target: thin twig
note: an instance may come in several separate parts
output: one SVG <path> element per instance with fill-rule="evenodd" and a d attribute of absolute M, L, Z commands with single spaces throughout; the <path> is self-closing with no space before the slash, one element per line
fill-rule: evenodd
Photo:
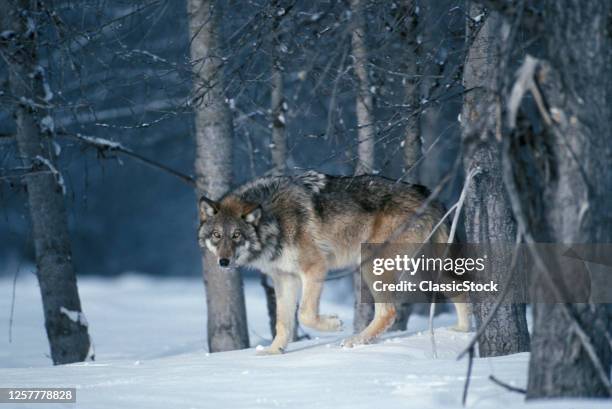
<path fill-rule="evenodd" d="M 447 244 L 453 243 L 456 232 L 459 219 L 464 201 L 467 195 L 467 191 L 473 177 L 482 171 L 480 167 L 473 167 L 467 175 L 459 200 L 450 208 L 455 210 L 455 212 L 450 232 L 448 237 Z M 436 307 L 435 296 L 430 304 L 429 319 L 429 327 L 430 339 L 432 347 L 432 353 L 434 358 L 437 358 L 437 351 L 435 339 L 435 331 L 433 325 Z M 450 214 L 450 209 L 445 216 Z"/>
<path fill-rule="evenodd" d="M 437 230 L 457 207 L 458 206 L 458 202 L 457 202 L 451 206 L 444 215 L 433 228 L 427 237 L 424 241 L 424 243 L 427 243 L 433 236 Z"/>
<path fill-rule="evenodd" d="M 22 263 L 21 258 L 20 260 L 13 278 L 12 289 L 12 295 L 10 312 L 9 319 L 8 337 L 9 343 L 12 343 L 12 329 L 14 318 L 15 303 L 16 295 L 16 286 L 17 280 L 21 269 Z"/>
<path fill-rule="evenodd" d="M 490 374 L 489 378 L 492 382 L 512 392 L 521 393 L 521 394 L 525 394 L 527 393 L 526 389 L 521 388 L 510 385 L 498 379 L 494 376 Z"/>
<path fill-rule="evenodd" d="M 178 178 L 185 183 L 192 187 L 196 187 L 196 182 L 193 177 L 180 172 L 152 159 L 145 157 L 125 147 L 118 143 L 108 144 L 101 144 L 97 138 L 83 136 L 79 134 L 59 133 L 59 135 L 71 137 L 96 148 L 97 149 L 102 152 L 119 152 L 127 156 L 135 159 L 151 167 L 168 173 Z"/>
<path fill-rule="evenodd" d="M 464 202 L 467 195 L 467 190 L 474 176 L 478 175 L 482 171 L 480 167 L 476 167 L 471 169 L 466 178 L 464 186 L 459 199 L 457 203 L 457 206 L 449 235 L 448 242 L 449 244 L 453 242 L 462 208 Z"/>
<path fill-rule="evenodd" d="M 137 153 L 122 147 L 116 150 L 139 161 L 149 166 L 166 172 L 178 178 L 190 186 L 195 188 L 196 184 L 195 180 L 193 177 L 180 172 L 160 163 L 151 159 L 145 157 Z"/>
<path fill-rule="evenodd" d="M 437 350 L 435 338 L 434 321 L 436 306 L 435 297 L 430 304 L 429 318 L 428 322 L 429 328 L 430 339 L 432 350 L 432 355 L 435 360 L 437 357 Z"/>
<path fill-rule="evenodd" d="M 472 369 L 473 363 L 474 353 L 473 348 L 469 350 L 469 356 L 467 372 L 466 379 L 464 386 L 463 394 L 462 399 L 462 405 L 465 406 L 467 398 Z"/>

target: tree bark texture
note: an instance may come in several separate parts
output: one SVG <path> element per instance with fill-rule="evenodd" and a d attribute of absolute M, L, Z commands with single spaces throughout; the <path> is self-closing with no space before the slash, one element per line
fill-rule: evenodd
<path fill-rule="evenodd" d="M 273 19 L 272 61 L 271 74 L 271 101 L 272 123 L 272 141 L 271 152 L 272 162 L 275 172 L 279 174 L 285 174 L 287 167 L 287 149 L 286 126 L 286 105 L 284 97 L 283 74 L 281 62 L 279 57 L 280 49 L 279 29 L 280 17 L 275 15 Z"/>
<path fill-rule="evenodd" d="M 612 81 L 609 70 L 612 63 L 612 40 L 611 29 L 612 3 L 606 0 L 584 1 L 574 0 L 559 2 L 548 0 L 544 4 L 543 25 L 547 28 L 539 78 L 553 123 L 543 136 L 543 144 L 547 147 L 549 172 L 540 176 L 546 181 L 541 192 L 532 192 L 541 195 L 540 205 L 547 228 L 534 232 L 538 241 L 551 241 L 561 243 L 612 243 L 612 213 L 610 209 L 610 194 L 612 186 L 610 130 L 612 126 L 612 110 L 608 107 L 612 96 Z M 610 390 L 605 387 L 594 365 L 572 325 L 572 321 L 558 304 L 534 304 L 534 326 L 527 398 L 570 396 L 610 396 Z M 589 337 L 603 368 L 609 383 L 612 360 L 609 342 L 605 334 L 610 321 L 609 305 L 570 304 L 576 319 Z"/>
<path fill-rule="evenodd" d="M 465 89 L 475 89 L 465 94 L 462 116 L 464 152 L 464 165 L 466 173 L 475 168 L 480 168 L 480 173 L 475 175 L 467 191 L 464 216 L 467 243 L 487 243 L 494 256 L 488 256 L 492 274 L 491 279 L 500 284 L 505 283 L 510 274 L 520 275 L 510 269 L 513 255 L 506 251 L 516 241 L 517 229 L 508 196 L 503 183 L 501 156 L 501 145 L 496 139 L 496 126 L 501 119 L 497 113 L 493 89 L 496 77 L 495 70 L 498 64 L 497 49 L 501 19 L 495 12 L 476 22 L 476 16 L 482 16 L 485 10 L 474 3 L 468 12 L 471 18 L 467 28 L 467 38 L 471 43 L 464 68 L 463 84 Z M 479 339 L 479 353 L 481 357 L 505 355 L 529 350 L 529 335 L 527 327 L 525 304 L 503 302 Z M 478 329 L 491 313 L 498 295 L 481 295 L 472 298 L 473 313 Z M 524 277 L 513 277 L 512 288 L 519 288 L 524 282 Z"/>
<path fill-rule="evenodd" d="M 504 139 L 504 178 L 509 191 L 514 213 L 522 226 L 535 242 L 571 243 L 612 243 L 612 221 L 609 196 L 612 189 L 612 174 L 610 170 L 612 147 L 609 140 L 612 118 L 609 102 L 612 97 L 612 79 L 608 72 L 612 61 L 610 27 L 612 4 L 606 0 L 581 1 L 577 0 L 558 1 L 548 0 L 539 3 L 541 14 L 519 9 L 523 4 L 488 0 L 482 2 L 504 15 L 510 28 L 522 30 L 522 35 L 542 41 L 532 50 L 538 62 L 534 80 L 538 86 L 530 88 L 533 96 L 542 96 L 539 111 L 541 122 L 534 126 L 533 119 L 519 109 L 513 133 Z M 610 397 L 610 345 L 606 335 L 610 322 L 610 311 L 607 305 L 535 303 L 527 395 L 528 399 L 562 397 Z M 548 269 L 551 279 L 541 272 L 532 285 L 536 298 L 556 287 L 564 280 L 564 273 L 558 264 Z M 513 71 L 508 69 L 504 74 L 509 85 L 502 90 L 509 99 L 511 85 L 517 81 Z M 575 291 L 575 282 L 564 288 Z M 520 21 L 516 18 L 519 12 L 524 16 Z M 520 27 L 512 26 L 518 21 L 522 22 Z M 513 124 L 511 115 L 507 124 Z"/>
<path fill-rule="evenodd" d="M 405 102 L 409 107 L 407 111 L 404 144 L 404 166 L 406 170 L 412 169 L 422 156 L 422 143 L 420 131 L 420 93 L 421 71 L 419 61 L 420 55 L 419 32 L 419 27 L 417 7 L 415 0 L 405 0 L 403 5 L 404 9 L 404 20 L 402 26 L 403 32 L 405 33 L 406 53 L 404 72 L 406 76 L 403 81 L 406 98 Z M 418 183 L 418 174 L 414 168 L 405 180 Z"/>
<path fill-rule="evenodd" d="M 357 124 L 357 164 L 355 170 L 356 175 L 371 173 L 374 169 L 375 157 L 375 131 L 373 117 L 373 101 L 370 89 L 370 83 L 367 71 L 367 52 L 365 38 L 365 20 L 362 0 L 351 0 L 352 22 L 351 40 L 353 59 L 353 68 L 357 82 L 356 110 Z M 372 319 L 374 314 L 374 301 L 369 292 L 360 292 L 361 280 L 359 271 L 355 271 L 353 276 L 355 303 L 353 327 L 356 333 L 362 331 Z"/>
<path fill-rule="evenodd" d="M 402 70 L 405 76 L 402 81 L 404 86 L 405 100 L 407 107 L 405 114 L 405 135 L 403 142 L 404 171 L 403 180 L 412 183 L 419 183 L 418 169 L 415 168 L 422 155 L 422 143 L 420 131 L 420 115 L 419 111 L 420 91 L 419 59 L 420 55 L 419 36 L 418 6 L 415 0 L 404 0 L 400 5 L 401 9 L 399 14 L 398 29 L 405 53 Z M 413 305 L 409 303 L 403 303 L 396 306 L 397 314 L 390 331 L 403 331 L 407 329 L 408 321 L 413 309 Z"/>
<path fill-rule="evenodd" d="M 51 115 L 45 107 L 51 102 L 52 96 L 49 89 L 45 89 L 45 70 L 38 64 L 37 47 L 38 36 L 36 31 L 37 17 L 41 11 L 37 1 L 5 1 L 0 2 L 2 21 L 0 31 L 13 33 L 8 40 L 2 40 L 1 46 L 8 65 L 10 89 L 11 94 L 20 101 L 16 106 L 15 115 L 17 128 L 16 137 L 24 167 L 31 167 L 41 171 L 25 177 L 37 267 L 37 276 L 41 291 L 47 335 L 54 365 L 83 361 L 87 358 L 90 350 L 90 341 L 87 322 L 82 312 L 72 258 L 66 210 L 63 193 L 65 188 L 61 174 L 56 170 L 51 128 L 43 127 L 41 121 L 50 121 Z"/>
<path fill-rule="evenodd" d="M 196 149 L 195 170 L 198 199 L 203 193 L 215 201 L 230 189 L 232 174 L 232 152 L 233 132 L 231 115 L 224 92 L 223 65 L 218 31 L 219 17 L 219 8 L 214 0 L 188 0 L 189 25 L 191 40 L 190 50 L 193 67 L 193 91 L 196 97 L 195 112 L 195 127 Z M 208 344 L 210 352 L 216 352 L 248 348 L 249 342 L 242 276 L 236 269 L 221 269 L 213 255 L 207 250 L 203 250 L 203 262 L 207 307 Z"/>
<path fill-rule="evenodd" d="M 371 173 L 374 169 L 375 159 L 375 130 L 373 112 L 373 101 L 370 82 L 367 70 L 368 59 L 367 55 L 365 23 L 363 4 L 362 0 L 351 0 L 352 24 L 351 40 L 353 61 L 353 68 L 357 82 L 356 110 L 358 143 L 357 150 L 357 164 L 355 172 L 356 175 Z"/>

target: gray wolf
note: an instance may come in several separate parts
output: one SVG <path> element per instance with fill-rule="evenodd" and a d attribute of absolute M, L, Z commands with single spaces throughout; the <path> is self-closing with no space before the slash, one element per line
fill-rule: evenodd
<path fill-rule="evenodd" d="M 214 253 L 221 267 L 249 266 L 271 276 L 277 297 L 277 314 L 276 335 L 271 345 L 258 353 L 275 354 L 283 352 L 292 336 L 301 286 L 301 299 L 298 316 L 302 325 L 321 331 L 339 331 L 343 322 L 335 315 L 323 315 L 319 313 L 319 303 L 323 284 L 328 270 L 359 267 L 361 243 L 422 243 L 443 215 L 443 208 L 437 202 L 425 203 L 429 192 L 424 187 L 395 181 L 378 176 L 367 175 L 352 177 L 332 176 L 310 171 L 297 176 L 272 176 L 259 178 L 238 188 L 215 202 L 203 196 L 200 201 L 200 226 L 198 232 L 199 244 Z M 376 303 L 374 318 L 362 332 L 344 341 L 345 347 L 371 342 L 394 322 L 396 311 L 393 303 Z M 455 302 L 458 318 L 457 330 L 469 329 L 469 310 L 466 304 Z M 448 237 L 448 227 L 444 224 L 434 234 L 430 241 L 445 243 Z"/>

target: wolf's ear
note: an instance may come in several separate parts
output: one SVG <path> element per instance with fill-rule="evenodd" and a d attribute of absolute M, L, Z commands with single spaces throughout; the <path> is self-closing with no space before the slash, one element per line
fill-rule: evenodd
<path fill-rule="evenodd" d="M 201 196 L 199 203 L 199 213 L 201 221 L 206 221 L 210 217 L 214 216 L 218 211 L 219 208 L 217 203 L 211 200 L 204 196 Z"/>
<path fill-rule="evenodd" d="M 262 208 L 258 205 L 246 211 L 243 217 L 246 222 L 256 226 L 259 222 L 261 218 L 262 212 Z"/>

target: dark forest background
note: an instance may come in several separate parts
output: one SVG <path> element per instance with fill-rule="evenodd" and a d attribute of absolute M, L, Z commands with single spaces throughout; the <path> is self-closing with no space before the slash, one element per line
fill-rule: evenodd
<path fill-rule="evenodd" d="M 52 8 L 62 15 L 64 38 L 55 27 L 44 27 L 41 35 L 59 46 L 40 49 L 40 64 L 48 67 L 47 77 L 57 106 L 53 111 L 59 166 L 64 178 L 74 261 L 78 274 L 116 275 L 130 270 L 158 275 L 201 275 L 201 260 L 196 238 L 197 217 L 195 192 L 168 174 L 121 155 L 102 152 L 60 133 L 77 133 L 116 141 L 135 152 L 187 174 L 193 174 L 194 149 L 191 69 L 189 63 L 189 37 L 185 4 L 175 1 L 59 1 Z M 333 174 L 352 174 L 356 161 L 356 78 L 351 68 L 350 7 L 341 1 L 298 1 L 275 5 L 271 2 L 229 1 L 222 4 L 221 21 L 227 93 L 234 121 L 233 186 L 271 170 L 270 74 L 273 55 L 278 54 L 283 73 L 288 151 L 287 170 L 314 169 Z M 393 178 L 405 177 L 432 187 L 452 168 L 459 154 L 461 126 L 459 120 L 462 104 L 461 66 L 465 55 L 464 35 L 466 14 L 464 1 L 448 0 L 419 3 L 407 12 L 418 14 L 419 80 L 420 106 L 408 106 L 404 89 L 408 77 L 405 73 L 406 50 L 411 39 L 401 1 L 365 2 L 366 41 L 369 54 L 368 72 L 374 101 L 376 165 L 375 172 Z M 27 214 L 25 189 L 16 179 L 0 181 L 0 274 L 13 274 L 19 259 L 34 260 Z M 403 142 L 407 116 L 418 115 L 426 158 L 406 174 L 403 164 Z M 10 169 L 20 162 L 15 141 L 0 139 L 0 167 Z M 15 125 L 8 105 L 0 105 L 0 135 L 15 134 Z M 447 203 L 455 200 L 462 181 L 460 167 L 440 198 Z M 280 44 L 275 51 L 270 45 L 272 23 L 280 19 Z M 0 72 L 0 78 L 6 82 L 6 72 Z"/>

